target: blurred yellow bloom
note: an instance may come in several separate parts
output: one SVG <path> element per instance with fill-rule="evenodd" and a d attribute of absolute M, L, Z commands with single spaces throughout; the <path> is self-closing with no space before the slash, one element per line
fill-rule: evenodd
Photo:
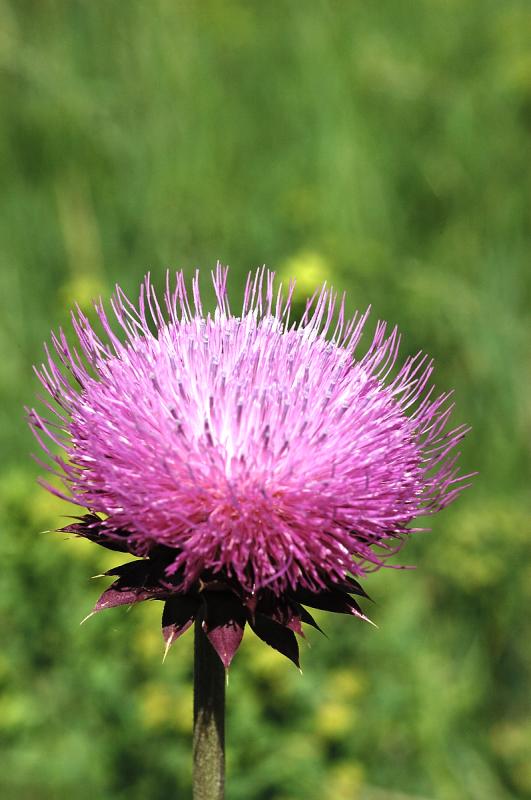
<path fill-rule="evenodd" d="M 167 727 L 186 734 L 192 732 L 193 712 L 193 692 L 191 686 L 181 686 L 178 692 L 169 691 L 165 686 L 155 683 L 151 683 L 146 686 L 141 702 L 141 706 L 144 725 L 149 728 Z"/>
<path fill-rule="evenodd" d="M 143 613 L 141 623 L 134 637 L 134 646 L 136 651 L 149 663 L 154 659 L 162 659 L 163 651 L 163 642 L 158 625 L 153 625 L 152 619 L 146 619 Z M 158 614 L 160 618 L 160 607 L 156 610 Z M 147 602 L 144 606 L 148 605 Z"/>
<path fill-rule="evenodd" d="M 87 274 L 74 275 L 61 286 L 59 293 L 59 297 L 61 306 L 66 309 L 70 309 L 76 302 L 83 309 L 91 309 L 94 300 L 97 300 L 101 296 L 107 295 L 108 291 L 103 281 L 98 277 Z"/>
<path fill-rule="evenodd" d="M 306 297 L 312 295 L 315 290 L 316 286 L 322 285 L 325 281 L 330 283 L 333 275 L 332 269 L 330 264 L 323 255 L 315 251 L 308 250 L 298 252 L 283 263 L 279 272 L 279 279 L 286 283 L 292 278 L 296 277 L 296 296 L 300 295 Z"/>
<path fill-rule="evenodd" d="M 315 720 L 315 729 L 317 734 L 329 739 L 333 739 L 340 738 L 349 731 L 355 719 L 355 712 L 347 703 L 335 702 L 323 702 L 321 706 L 318 708 Z"/>
<path fill-rule="evenodd" d="M 335 696 L 345 700 L 352 699 L 360 695 L 366 687 L 366 680 L 362 673 L 352 670 L 343 669 L 333 672 L 330 678 L 328 689 Z"/>
<path fill-rule="evenodd" d="M 279 656 L 278 652 L 269 647 L 263 647 L 262 643 L 255 637 L 247 636 L 245 638 L 246 651 L 249 655 L 247 663 L 252 674 L 273 684 L 284 679 L 286 675 L 290 673 L 290 667 L 289 662 Z"/>
<path fill-rule="evenodd" d="M 341 762 L 331 767 L 328 774 L 326 784 L 323 788 L 323 800 L 359 800 L 364 776 L 361 764 L 354 762 Z"/>

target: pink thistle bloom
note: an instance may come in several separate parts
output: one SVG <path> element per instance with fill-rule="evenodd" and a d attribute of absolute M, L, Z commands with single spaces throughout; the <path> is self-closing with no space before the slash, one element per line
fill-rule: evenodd
<path fill-rule="evenodd" d="M 286 296 L 264 269 L 249 275 L 240 316 L 231 313 L 226 288 L 227 270 L 218 265 L 213 277 L 217 303 L 214 315 L 203 313 L 197 272 L 190 300 L 182 273 L 176 273 L 174 286 L 168 273 L 162 304 L 146 276 L 136 307 L 118 286 L 110 304 L 122 335 L 99 302 L 95 306 L 103 334 L 99 335 L 79 308 L 71 316 L 79 347 L 71 348 L 62 330 L 51 338 L 55 352 L 36 372 L 47 393 L 48 419 L 33 409 L 28 414 L 34 434 L 54 465 L 45 467 L 62 479 L 64 492 L 45 483 L 48 489 L 90 511 L 64 530 L 141 558 L 108 572 L 117 579 L 99 600 L 94 610 L 150 599 L 164 599 L 163 630 L 168 646 L 201 614 L 205 630 L 226 667 L 240 643 L 246 622 L 263 639 L 298 663 L 297 634 L 303 622 L 316 624 L 304 605 L 366 617 L 352 595 L 367 596 L 357 580 L 383 565 L 400 548 L 415 517 L 434 514 L 454 500 L 465 484 L 457 469 L 456 446 L 468 429 L 448 426 L 452 410 L 449 393 L 435 396 L 430 381 L 434 364 L 421 352 L 396 367 L 400 338 L 397 331 L 378 321 L 371 344 L 360 359 L 355 355 L 369 312 L 345 320 L 344 301 L 324 285 L 308 302 L 301 321 L 290 323 L 291 283 Z"/>

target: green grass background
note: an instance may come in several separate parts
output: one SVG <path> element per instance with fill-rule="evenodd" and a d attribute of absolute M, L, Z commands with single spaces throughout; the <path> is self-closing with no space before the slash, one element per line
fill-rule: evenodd
<path fill-rule="evenodd" d="M 296 274 L 304 292 L 326 278 L 348 293 L 348 311 L 373 305 L 374 315 L 401 325 L 405 353 L 424 348 L 436 358 L 438 386 L 456 389 L 457 420 L 474 426 L 462 449 L 464 468 L 480 470 L 473 488 L 433 523 L 433 532 L 411 539 L 400 559 L 418 570 L 381 572 L 366 581 L 379 631 L 346 619 L 321 619 L 330 638 L 309 634 L 311 649 L 303 647 L 303 676 L 273 651 L 247 637 L 230 674 L 228 722 L 229 799 L 234 800 L 509 800 L 531 797 L 530 631 L 531 568 L 527 465 L 531 427 L 529 383 L 529 267 L 531 83 L 531 11 L 528 0 L 274 0 L 270 2 L 149 0 L 0 0 L 0 269 L 1 513 L 0 795 L 8 800 L 165 800 L 190 796 L 191 633 L 178 643 L 163 666 L 157 604 L 105 613 L 78 627 L 103 585 L 88 578 L 111 565 L 110 556 L 92 545 L 38 533 L 56 527 L 71 509 L 40 490 L 22 409 L 38 391 L 31 370 L 51 329 L 66 323 L 75 299 L 84 307 L 118 281 L 133 296 L 148 267 L 159 285 L 166 267 L 209 270 L 218 258 L 231 266 L 231 292 L 238 297 L 246 271 L 264 262 L 284 276 Z"/>

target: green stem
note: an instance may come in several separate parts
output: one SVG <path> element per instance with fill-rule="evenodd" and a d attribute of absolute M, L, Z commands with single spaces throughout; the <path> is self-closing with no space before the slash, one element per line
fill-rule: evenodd
<path fill-rule="evenodd" d="M 201 627 L 202 621 L 198 614 L 195 624 L 194 669 L 194 723 L 193 746 L 193 800 L 224 800 L 224 761 L 225 673 L 222 662 L 212 647 Z"/>

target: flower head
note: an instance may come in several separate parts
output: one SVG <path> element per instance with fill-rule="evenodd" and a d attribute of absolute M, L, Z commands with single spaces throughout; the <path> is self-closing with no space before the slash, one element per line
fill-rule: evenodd
<path fill-rule="evenodd" d="M 161 304 L 147 275 L 135 306 L 118 286 L 110 304 L 117 324 L 109 319 L 101 301 L 95 305 L 102 331 L 99 335 L 79 308 L 71 316 L 79 347 L 71 347 L 62 331 L 52 337 L 54 351 L 36 372 L 48 395 L 49 419 L 32 409 L 29 422 L 65 488 L 46 487 L 89 511 L 65 530 L 140 558 L 108 572 L 117 579 L 100 599 L 94 610 L 147 599 L 164 599 L 163 632 L 170 645 L 200 613 L 206 633 L 227 666 L 238 646 L 246 623 L 264 640 L 298 662 L 296 637 L 302 622 L 316 625 L 305 605 L 366 617 L 352 595 L 366 596 L 358 580 L 399 550 L 415 517 L 435 513 L 453 500 L 463 487 L 454 450 L 467 429 L 448 426 L 452 408 L 448 394 L 434 395 L 430 381 L 433 365 L 421 352 L 396 367 L 400 336 L 380 321 L 362 358 L 355 355 L 369 312 L 347 320 L 335 293 L 324 286 L 308 301 L 301 321 L 289 322 L 293 283 L 286 294 L 275 285 L 274 274 L 261 269 L 248 278 L 241 314 L 232 314 L 226 290 L 227 270 L 219 265 L 212 275 L 217 301 L 214 315 L 203 313 L 197 273 L 190 299 L 182 272 L 168 279 Z"/>

